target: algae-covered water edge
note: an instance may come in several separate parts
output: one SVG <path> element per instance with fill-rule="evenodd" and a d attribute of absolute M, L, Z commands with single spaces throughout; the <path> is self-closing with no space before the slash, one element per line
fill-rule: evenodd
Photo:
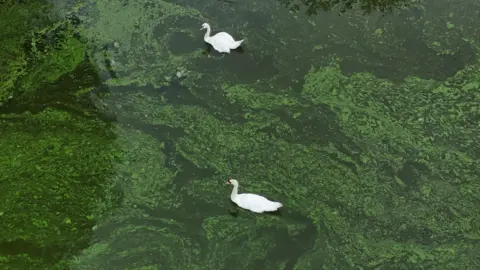
<path fill-rule="evenodd" d="M 347 269 L 480 269 L 480 181 L 480 124 L 480 18 L 476 1 L 309 1 L 223 1 L 159 0 L 59 1 L 37 2 L 11 0 L 0 4 L 1 41 L 0 60 L 0 144 L 1 150 L 0 269 Z M 258 215 L 235 207 L 229 197 L 232 188 L 224 183 L 233 177 L 241 183 L 240 191 L 260 194 L 284 204 L 278 213 Z M 222 56 L 207 47 L 199 29 L 205 21 L 214 29 L 245 38 L 241 51 Z"/>

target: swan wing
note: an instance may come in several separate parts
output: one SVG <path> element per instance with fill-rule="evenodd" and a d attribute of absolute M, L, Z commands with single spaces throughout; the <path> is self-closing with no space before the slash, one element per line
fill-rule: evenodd
<path fill-rule="evenodd" d="M 230 53 L 230 47 L 227 45 L 221 42 L 219 42 L 215 40 L 212 40 L 209 42 L 216 51 L 221 52 Z"/>
<path fill-rule="evenodd" d="M 229 34 L 225 32 L 220 32 L 211 37 L 217 39 L 222 42 L 225 42 L 229 44 L 235 42 L 234 38 Z"/>
<path fill-rule="evenodd" d="M 242 194 L 239 194 L 236 201 L 237 205 L 238 205 L 243 208 L 250 210 L 253 212 L 260 213 L 268 211 L 276 211 L 280 206 L 281 208 L 282 204 L 277 202 L 273 202 L 262 196 L 254 194 L 246 193 Z"/>

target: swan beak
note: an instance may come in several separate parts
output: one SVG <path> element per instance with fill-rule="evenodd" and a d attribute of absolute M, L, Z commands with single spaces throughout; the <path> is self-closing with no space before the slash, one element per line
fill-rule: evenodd
<path fill-rule="evenodd" d="M 226 184 L 231 184 L 231 182 L 229 181 L 227 181 Z"/>
<path fill-rule="evenodd" d="M 201 28 L 199 29 L 202 30 L 205 28 L 203 27 Z"/>

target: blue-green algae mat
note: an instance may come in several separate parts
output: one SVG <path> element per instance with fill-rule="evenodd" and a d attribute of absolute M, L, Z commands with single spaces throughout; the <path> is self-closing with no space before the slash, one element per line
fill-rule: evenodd
<path fill-rule="evenodd" d="M 96 0 L 4 1 L 0 5 L 0 267 L 4 270 L 134 270 L 200 270 L 435 269 L 480 269 L 480 3 L 475 0 L 243 0 Z M 284 203 L 279 213 L 258 215 L 235 207 L 229 199 L 231 188 L 225 182 L 232 177 L 239 180 L 242 192 L 253 192 Z M 208 21 L 214 32 L 225 31 L 244 41 L 241 49 L 224 56 L 205 46 L 201 24 Z"/>

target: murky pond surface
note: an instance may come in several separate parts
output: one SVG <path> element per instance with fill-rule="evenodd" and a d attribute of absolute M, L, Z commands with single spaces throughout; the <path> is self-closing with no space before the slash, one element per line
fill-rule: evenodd
<path fill-rule="evenodd" d="M 315 1 L 122 0 L 34 2 L 10 0 L 0 5 L 0 148 L 2 152 L 0 159 L 0 269 L 296 269 L 480 269 L 480 180 L 480 4 L 475 0 Z M 240 182 L 240 192 L 257 193 L 284 204 L 278 213 L 255 214 L 235 206 L 230 200 L 231 187 L 225 182 L 233 177 Z M 215 33 L 223 30 L 244 41 L 241 48 L 223 56 L 205 43 L 201 26 L 206 21 Z"/>

